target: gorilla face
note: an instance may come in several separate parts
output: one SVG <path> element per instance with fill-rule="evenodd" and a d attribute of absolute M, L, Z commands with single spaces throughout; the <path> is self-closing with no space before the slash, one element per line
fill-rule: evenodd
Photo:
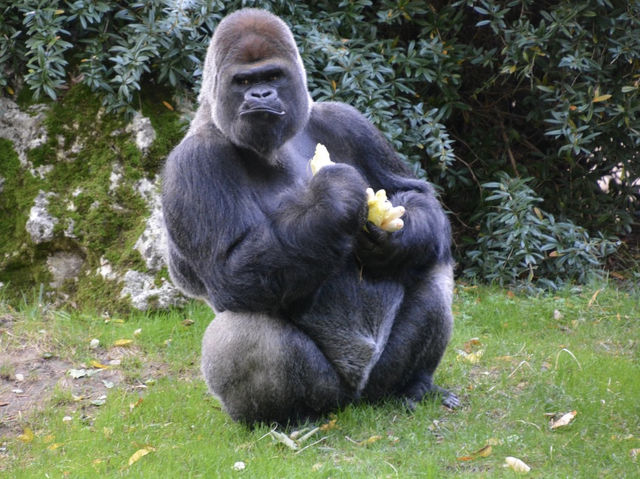
<path fill-rule="evenodd" d="M 239 146 L 249 148 L 266 157 L 295 134 L 297 130 L 304 126 L 305 118 L 300 114 L 306 112 L 306 93 L 299 95 L 299 83 L 286 66 L 273 61 L 266 61 L 233 69 L 225 75 L 224 87 L 218 90 L 217 115 L 219 127 L 232 142 Z"/>
<path fill-rule="evenodd" d="M 235 145 L 253 150 L 263 157 L 269 158 L 273 152 L 305 126 L 309 113 L 310 101 L 306 86 L 305 74 L 297 50 L 282 40 L 282 36 L 268 29 L 247 33 L 240 21 L 236 29 L 230 28 L 223 47 L 217 51 L 226 53 L 217 55 L 215 69 L 217 76 L 213 90 L 213 115 L 215 124 Z"/>

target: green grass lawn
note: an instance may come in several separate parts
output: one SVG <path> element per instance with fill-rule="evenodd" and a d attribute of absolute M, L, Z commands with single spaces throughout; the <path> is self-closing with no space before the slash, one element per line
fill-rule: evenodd
<path fill-rule="evenodd" d="M 0 478 L 109 477 L 162 478 L 221 477 L 292 478 L 518 477 L 522 475 L 504 466 L 506 456 L 517 457 L 531 467 L 528 477 L 640 478 L 640 296 L 608 286 L 539 297 L 521 297 L 504 290 L 459 286 L 455 299 L 455 334 L 436 377 L 438 383 L 459 393 L 464 407 L 451 412 L 432 400 L 426 400 L 410 413 L 394 402 L 375 405 L 352 405 L 309 427 L 323 426 L 294 449 L 275 439 L 270 424 L 251 429 L 232 422 L 208 394 L 199 374 L 200 337 L 212 315 L 206 306 L 194 303 L 185 309 L 155 314 L 134 314 L 126 318 L 106 318 L 98 314 L 56 311 L 30 304 L 15 309 L 0 303 Z M 566 412 L 577 412 L 567 425 L 551 429 L 551 423 Z M 36 404 L 18 411 L 18 401 L 26 402 L 37 397 Z M 16 362 L 20 355 L 33 358 L 28 362 Z"/>

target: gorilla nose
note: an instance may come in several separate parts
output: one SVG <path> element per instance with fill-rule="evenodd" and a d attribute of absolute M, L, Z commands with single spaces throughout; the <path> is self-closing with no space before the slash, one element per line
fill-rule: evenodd
<path fill-rule="evenodd" d="M 253 98 L 258 99 L 262 99 L 267 98 L 273 95 L 274 94 L 274 90 L 270 89 L 261 89 L 257 90 L 252 90 L 249 95 Z"/>

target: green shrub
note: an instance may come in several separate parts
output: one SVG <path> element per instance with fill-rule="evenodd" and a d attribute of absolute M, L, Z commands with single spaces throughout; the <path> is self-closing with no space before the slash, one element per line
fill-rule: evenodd
<path fill-rule="evenodd" d="M 613 0 L 577 0 L 558 2 L 531 0 L 469 0 L 424 2 L 415 0 L 320 0 L 316 2 L 276 1 L 151 0 L 146 2 L 34 0 L 0 1 L 0 83 L 11 95 L 23 82 L 38 96 L 56 98 L 71 81 L 80 81 L 99 92 L 110 110 L 139 108 L 136 94 L 147 85 L 165 85 L 183 96 L 198 90 L 208 39 L 222 16 L 245 5 L 270 9 L 291 25 L 308 72 L 310 90 L 314 99 L 346 101 L 365 113 L 383 132 L 417 174 L 436 183 L 453 218 L 457 239 L 477 237 L 471 218 L 487 223 L 494 204 L 485 201 L 485 184 L 500 181 L 499 172 L 508 170 L 513 177 L 535 178 L 536 197 L 543 201 L 540 206 L 562 220 L 558 223 L 582 225 L 581 233 L 626 234 L 636 224 L 640 203 L 640 157 L 640 2 Z M 474 241 L 458 241 L 457 256 L 467 270 L 473 269 Z M 604 177 L 612 179 L 606 192 L 597 183 Z"/>
<path fill-rule="evenodd" d="M 602 259 L 615 250 L 616 242 L 601 238 L 591 238 L 585 229 L 567 221 L 556 221 L 553 215 L 538 208 L 542 201 L 529 186 L 531 179 L 512 178 L 507 173 L 498 173 L 499 181 L 482 185 L 490 193 L 484 200 L 488 208 L 476 219 L 479 224 L 479 233 L 475 242 L 466 252 L 467 266 L 464 273 L 469 277 L 502 285 L 539 286 L 545 289 L 557 289 L 569 282 L 584 283 L 591 278 Z"/>

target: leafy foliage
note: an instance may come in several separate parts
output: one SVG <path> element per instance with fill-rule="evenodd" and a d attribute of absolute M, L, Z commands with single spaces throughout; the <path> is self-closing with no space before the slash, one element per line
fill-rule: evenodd
<path fill-rule="evenodd" d="M 452 211 L 459 247 L 458 256 L 467 271 L 480 278 L 479 270 L 498 269 L 498 263 L 477 263 L 474 222 L 488 227 L 496 221 L 491 184 L 504 181 L 498 172 L 507 171 L 515 178 L 536 178 L 526 188 L 535 188 L 536 204 L 550 212 L 548 216 L 524 215 L 518 225 L 525 237 L 542 224 L 557 235 L 582 236 L 587 244 L 591 242 L 587 231 L 623 235 L 636 225 L 640 199 L 640 3 L 617 0 L 576 0 L 561 2 L 530 0 L 441 0 L 430 2 L 411 0 L 320 0 L 316 2 L 237 0 L 153 0 L 145 2 L 42 0 L 19 0 L 12 2 L 0 1 L 0 83 L 10 94 L 24 83 L 38 96 L 56 97 L 72 82 L 82 82 L 101 94 L 111 111 L 136 108 L 136 93 L 149 84 L 169 86 L 181 94 L 198 90 L 207 42 L 218 21 L 229 12 L 245 6 L 271 9 L 291 25 L 308 72 L 310 89 L 315 100 L 341 100 L 356 106 L 378 126 L 420 177 L 427 177 L 440 187 L 446 206 Z M 516 271 L 521 263 L 508 254 L 505 259 Z M 537 275 L 556 275 L 555 269 L 537 268 Z"/>
<path fill-rule="evenodd" d="M 488 280 L 503 285 L 519 283 L 526 278 L 526 285 L 538 285 L 548 289 L 557 289 L 569 281 L 586 282 L 601 259 L 613 251 L 617 244 L 603 238 L 591 238 L 585 229 L 570 222 L 556 221 L 553 215 L 540 209 L 537 205 L 543 202 L 529 186 L 530 179 L 511 178 L 505 173 L 498 173 L 499 181 L 482 185 L 489 193 L 485 200 L 490 212 L 480 214 L 480 231 L 476 242 L 466 253 L 470 266 L 465 271 L 466 275 L 483 280 Z"/>

